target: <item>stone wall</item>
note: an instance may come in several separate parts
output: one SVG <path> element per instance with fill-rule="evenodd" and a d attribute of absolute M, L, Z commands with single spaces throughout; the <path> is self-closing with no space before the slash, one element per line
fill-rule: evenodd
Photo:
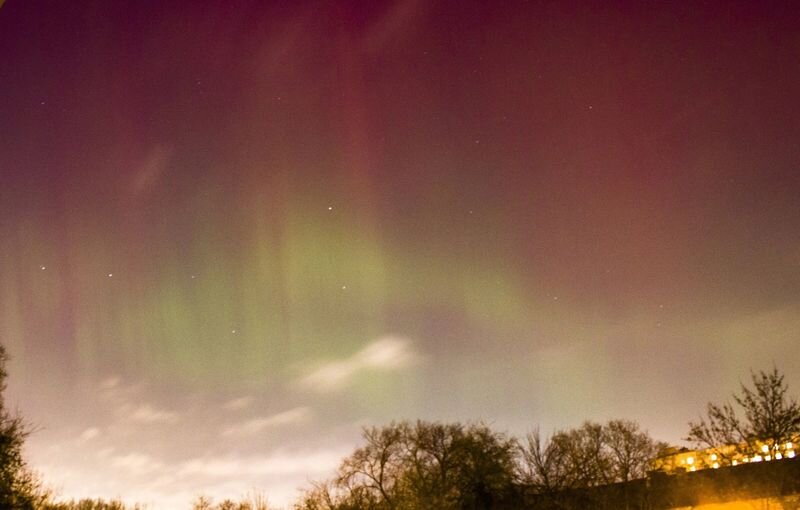
<path fill-rule="evenodd" d="M 745 464 L 737 466 L 675 474 L 654 473 L 646 479 L 582 490 L 574 490 L 545 495 L 532 493 L 523 489 L 514 502 L 498 506 L 503 509 L 578 510 L 686 510 L 690 509 L 707 510 L 800 510 L 800 459 L 795 458 L 768 462 Z"/>

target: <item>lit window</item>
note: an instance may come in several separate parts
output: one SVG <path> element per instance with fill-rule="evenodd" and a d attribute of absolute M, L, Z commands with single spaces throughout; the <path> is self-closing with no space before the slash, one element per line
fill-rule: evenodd
<path fill-rule="evenodd" d="M 717 454 L 712 454 L 710 458 L 711 458 L 712 461 L 716 461 L 718 458 Z"/>
<path fill-rule="evenodd" d="M 763 453 L 767 453 L 769 450 L 769 449 L 768 445 L 762 445 L 761 450 Z"/>
<path fill-rule="evenodd" d="M 773 459 L 772 458 L 770 455 L 766 455 L 764 458 L 765 461 L 769 461 Z"/>
<path fill-rule="evenodd" d="M 689 465 L 693 465 L 694 463 L 694 458 L 692 457 L 688 457 L 686 460 L 686 461 Z"/>
<path fill-rule="evenodd" d="M 794 450 L 789 450 L 788 452 L 787 450 L 786 456 L 789 458 L 793 458 L 795 457 L 795 453 Z"/>
<path fill-rule="evenodd" d="M 754 462 L 759 462 L 763 460 L 763 459 L 760 455 L 756 455 L 751 459 L 753 463 Z"/>
<path fill-rule="evenodd" d="M 715 469 L 718 469 L 720 466 L 718 462 L 714 462 L 712 466 L 714 470 Z"/>
<path fill-rule="evenodd" d="M 777 460 L 781 460 L 783 457 L 781 453 L 779 452 L 775 454 L 774 458 Z"/>
<path fill-rule="evenodd" d="M 737 460 L 733 460 L 732 463 L 733 467 L 734 466 L 738 465 L 738 461 Z"/>
<path fill-rule="evenodd" d="M 791 442 L 787 442 L 785 446 L 785 447 L 787 450 L 791 450 L 793 447 L 793 443 Z"/>
<path fill-rule="evenodd" d="M 692 472 L 696 471 L 696 467 L 695 466 L 691 466 L 690 469 L 691 473 Z"/>

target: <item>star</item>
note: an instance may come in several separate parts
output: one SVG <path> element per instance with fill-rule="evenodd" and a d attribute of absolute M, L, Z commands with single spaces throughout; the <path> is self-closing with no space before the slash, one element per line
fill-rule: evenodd
<path fill-rule="evenodd" d="M 46 266 L 42 265 L 41 267 L 40 265 L 40 270 L 45 271 L 47 269 Z"/>
<path fill-rule="evenodd" d="M 107 276 L 109 278 L 113 277 L 113 273 L 108 273 Z"/>
<path fill-rule="evenodd" d="M 332 206 L 328 206 L 327 210 L 328 209 L 330 211 L 334 210 L 333 209 L 333 208 Z"/>
<path fill-rule="evenodd" d="M 238 330 L 235 329 L 231 330 L 232 335 L 233 334 L 235 334 L 238 332 L 236 331 Z"/>
<path fill-rule="evenodd" d="M 344 284 L 341 288 L 343 289 L 341 290 L 346 290 L 347 288 L 346 284 L 345 286 Z"/>

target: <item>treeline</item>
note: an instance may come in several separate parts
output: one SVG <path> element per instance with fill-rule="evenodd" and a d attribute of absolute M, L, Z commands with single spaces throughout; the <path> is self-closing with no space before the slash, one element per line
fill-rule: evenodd
<path fill-rule="evenodd" d="M 297 510 L 334 510 L 489 509 L 519 501 L 521 487 L 542 494 L 555 494 L 568 489 L 586 488 L 645 477 L 649 461 L 666 445 L 656 441 L 632 421 L 614 420 L 604 424 L 588 422 L 578 428 L 558 432 L 548 438 L 542 438 L 538 432 L 531 433 L 522 441 L 492 430 L 484 424 L 436 423 L 419 421 L 414 424 L 406 422 L 365 429 L 363 436 L 364 445 L 344 460 L 333 478 L 315 485 L 303 494 L 293 508 Z"/>
<path fill-rule="evenodd" d="M 295 510 L 412 510 L 416 509 L 465 510 L 520 507 L 522 501 L 530 509 L 594 508 L 587 498 L 595 487 L 606 486 L 605 495 L 613 494 L 612 484 L 644 478 L 653 460 L 666 448 L 667 444 L 654 440 L 633 421 L 613 420 L 603 424 L 588 422 L 577 428 L 560 431 L 543 438 L 537 430 L 519 440 L 494 431 L 482 424 L 400 423 L 366 429 L 363 435 L 364 445 L 344 460 L 333 478 L 316 484 L 304 493 L 294 506 Z M 732 395 L 734 404 L 708 404 L 705 418 L 690 423 L 686 439 L 699 449 L 714 452 L 720 466 L 735 465 L 734 459 L 770 454 L 777 459 L 779 450 L 800 442 L 800 404 L 790 396 L 783 374 L 775 369 L 751 374 L 752 387 L 742 384 L 739 392 Z M 625 485 L 621 485 L 622 494 L 612 500 L 626 502 Z"/>

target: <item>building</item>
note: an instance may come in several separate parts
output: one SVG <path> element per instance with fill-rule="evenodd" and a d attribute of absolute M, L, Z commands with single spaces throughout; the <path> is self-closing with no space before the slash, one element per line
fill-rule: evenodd
<path fill-rule="evenodd" d="M 796 457 L 797 440 L 778 444 L 772 444 L 768 442 L 756 442 L 751 445 L 728 446 L 698 450 L 692 450 L 687 448 L 671 447 L 651 462 L 651 471 L 670 474 L 684 472 L 692 472 L 704 469 L 715 469 L 725 466 L 735 466 L 747 463 L 768 462 L 774 460 L 791 459 Z"/>

